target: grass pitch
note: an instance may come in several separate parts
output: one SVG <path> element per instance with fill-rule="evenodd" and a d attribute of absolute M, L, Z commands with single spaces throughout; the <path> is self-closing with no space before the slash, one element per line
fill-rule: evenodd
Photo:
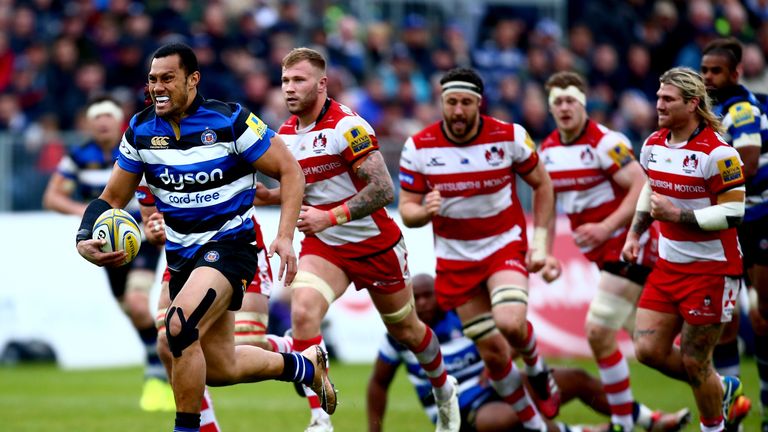
<path fill-rule="evenodd" d="M 144 413 L 137 407 L 142 381 L 142 371 L 139 367 L 131 368 L 77 371 L 62 371 L 52 365 L 0 367 L 0 431 L 17 432 L 39 432 L 170 431 L 173 427 L 173 413 Z M 282 432 L 303 431 L 308 422 L 309 414 L 305 400 L 297 397 L 290 383 L 268 382 L 213 389 L 214 404 L 220 425 L 225 432 L 278 431 Z M 334 363 L 331 369 L 332 377 L 338 389 L 340 404 L 333 418 L 336 432 L 354 432 L 367 430 L 365 396 L 365 389 L 371 369 L 370 365 L 351 365 Z M 687 405 L 694 411 L 694 422 L 686 431 L 698 431 L 697 415 L 690 390 L 685 386 L 639 364 L 631 363 L 633 391 L 637 398 L 653 408 L 675 410 Z M 426 418 L 402 369 L 391 388 L 384 430 L 395 432 L 426 431 L 435 430 Z M 742 363 L 742 375 L 746 393 L 753 400 L 753 410 L 745 422 L 745 432 L 758 431 L 760 423 L 757 376 L 754 361 L 746 358 Z M 560 418 L 569 423 L 598 423 L 607 421 L 576 401 L 562 407 Z M 559 360 L 551 363 L 583 366 L 595 375 L 596 369 L 591 362 L 583 360 Z"/>

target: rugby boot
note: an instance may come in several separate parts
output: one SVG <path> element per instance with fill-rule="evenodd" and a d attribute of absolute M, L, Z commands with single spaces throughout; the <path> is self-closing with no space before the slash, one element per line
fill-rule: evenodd
<path fill-rule="evenodd" d="M 305 357 L 311 361 L 315 367 L 315 374 L 313 382 L 310 389 L 316 393 L 320 401 L 321 407 L 325 412 L 331 415 L 335 412 L 337 404 L 337 392 L 328 375 L 328 359 L 327 354 L 323 348 L 318 345 L 314 345 L 301 352 L 301 355 Z"/>
<path fill-rule="evenodd" d="M 436 428 L 436 432 L 459 432 L 461 425 L 461 417 L 458 397 L 459 389 L 457 379 L 450 375 L 446 378 L 453 384 L 453 390 L 451 395 L 446 401 L 439 401 L 435 395 L 435 399 L 438 409 L 438 415 Z"/>
<path fill-rule="evenodd" d="M 544 371 L 534 376 L 529 376 L 528 380 L 533 391 L 530 395 L 541 414 L 548 419 L 554 418 L 559 413 L 560 399 L 560 392 L 549 368 Z"/>

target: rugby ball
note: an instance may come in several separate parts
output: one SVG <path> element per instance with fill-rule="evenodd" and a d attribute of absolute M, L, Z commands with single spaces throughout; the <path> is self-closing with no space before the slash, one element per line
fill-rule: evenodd
<path fill-rule="evenodd" d="M 138 225 L 134 218 L 126 211 L 122 209 L 111 209 L 106 211 L 99 216 L 94 224 L 92 232 L 92 239 L 105 239 L 106 243 L 100 248 L 104 252 L 110 252 L 124 250 L 127 254 L 124 264 L 131 262 L 137 256 L 141 243 L 141 233 Z"/>

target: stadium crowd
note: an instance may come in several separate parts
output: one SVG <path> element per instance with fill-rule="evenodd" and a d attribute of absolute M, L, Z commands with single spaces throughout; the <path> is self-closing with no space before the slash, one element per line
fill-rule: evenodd
<path fill-rule="evenodd" d="M 325 53 L 330 61 L 328 95 L 358 111 L 377 131 L 391 172 L 395 173 L 401 145 L 409 135 L 439 118 L 439 75 L 456 66 L 472 66 L 482 74 L 487 90 L 483 110 L 497 118 L 518 122 L 539 142 L 555 127 L 548 111 L 543 83 L 553 73 L 570 69 L 585 75 L 591 90 L 587 106 L 590 117 L 632 138 L 636 151 L 655 125 L 654 100 L 660 73 L 678 64 L 698 69 L 703 46 L 718 36 L 735 36 L 745 44 L 743 82 L 755 92 L 768 92 L 765 58 L 768 52 L 768 7 L 758 0 L 703 0 L 569 1 L 565 28 L 533 6 L 489 6 L 480 17 L 476 34 L 470 34 L 465 22 L 415 1 L 400 22 L 379 21 L 363 22 L 351 13 L 350 2 L 308 2 L 277 0 L 193 2 L 186 0 L 158 1 L 34 0 L 0 2 L 0 68 L 0 132 L 9 132 L 15 143 L 13 154 L 13 179 L 21 188 L 11 186 L 13 211 L 39 208 L 39 195 L 69 141 L 61 131 L 81 131 L 85 104 L 94 96 L 108 93 L 120 100 L 127 114 L 142 105 L 147 56 L 160 45 L 176 40 L 191 44 L 200 60 L 202 76 L 201 94 L 242 103 L 270 124 L 280 124 L 288 115 L 280 94 L 280 61 L 291 48 L 304 45 Z"/>

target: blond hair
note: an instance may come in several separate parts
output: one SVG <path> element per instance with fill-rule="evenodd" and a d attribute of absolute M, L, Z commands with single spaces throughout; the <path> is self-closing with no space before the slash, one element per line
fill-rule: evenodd
<path fill-rule="evenodd" d="M 292 49 L 283 59 L 281 65 L 283 69 L 291 67 L 303 61 L 308 61 L 313 66 L 321 71 L 323 75 L 326 73 L 326 60 L 320 52 L 306 47 L 301 47 Z"/>
<path fill-rule="evenodd" d="M 686 103 L 694 98 L 699 100 L 696 109 L 696 113 L 700 119 L 717 132 L 722 134 L 723 128 L 719 118 L 711 111 L 712 103 L 711 99 L 708 95 L 706 86 L 703 79 L 697 72 L 690 68 L 686 67 L 675 67 L 665 72 L 659 79 L 660 84 L 664 84 L 671 85 L 679 89 L 684 102 Z"/>

